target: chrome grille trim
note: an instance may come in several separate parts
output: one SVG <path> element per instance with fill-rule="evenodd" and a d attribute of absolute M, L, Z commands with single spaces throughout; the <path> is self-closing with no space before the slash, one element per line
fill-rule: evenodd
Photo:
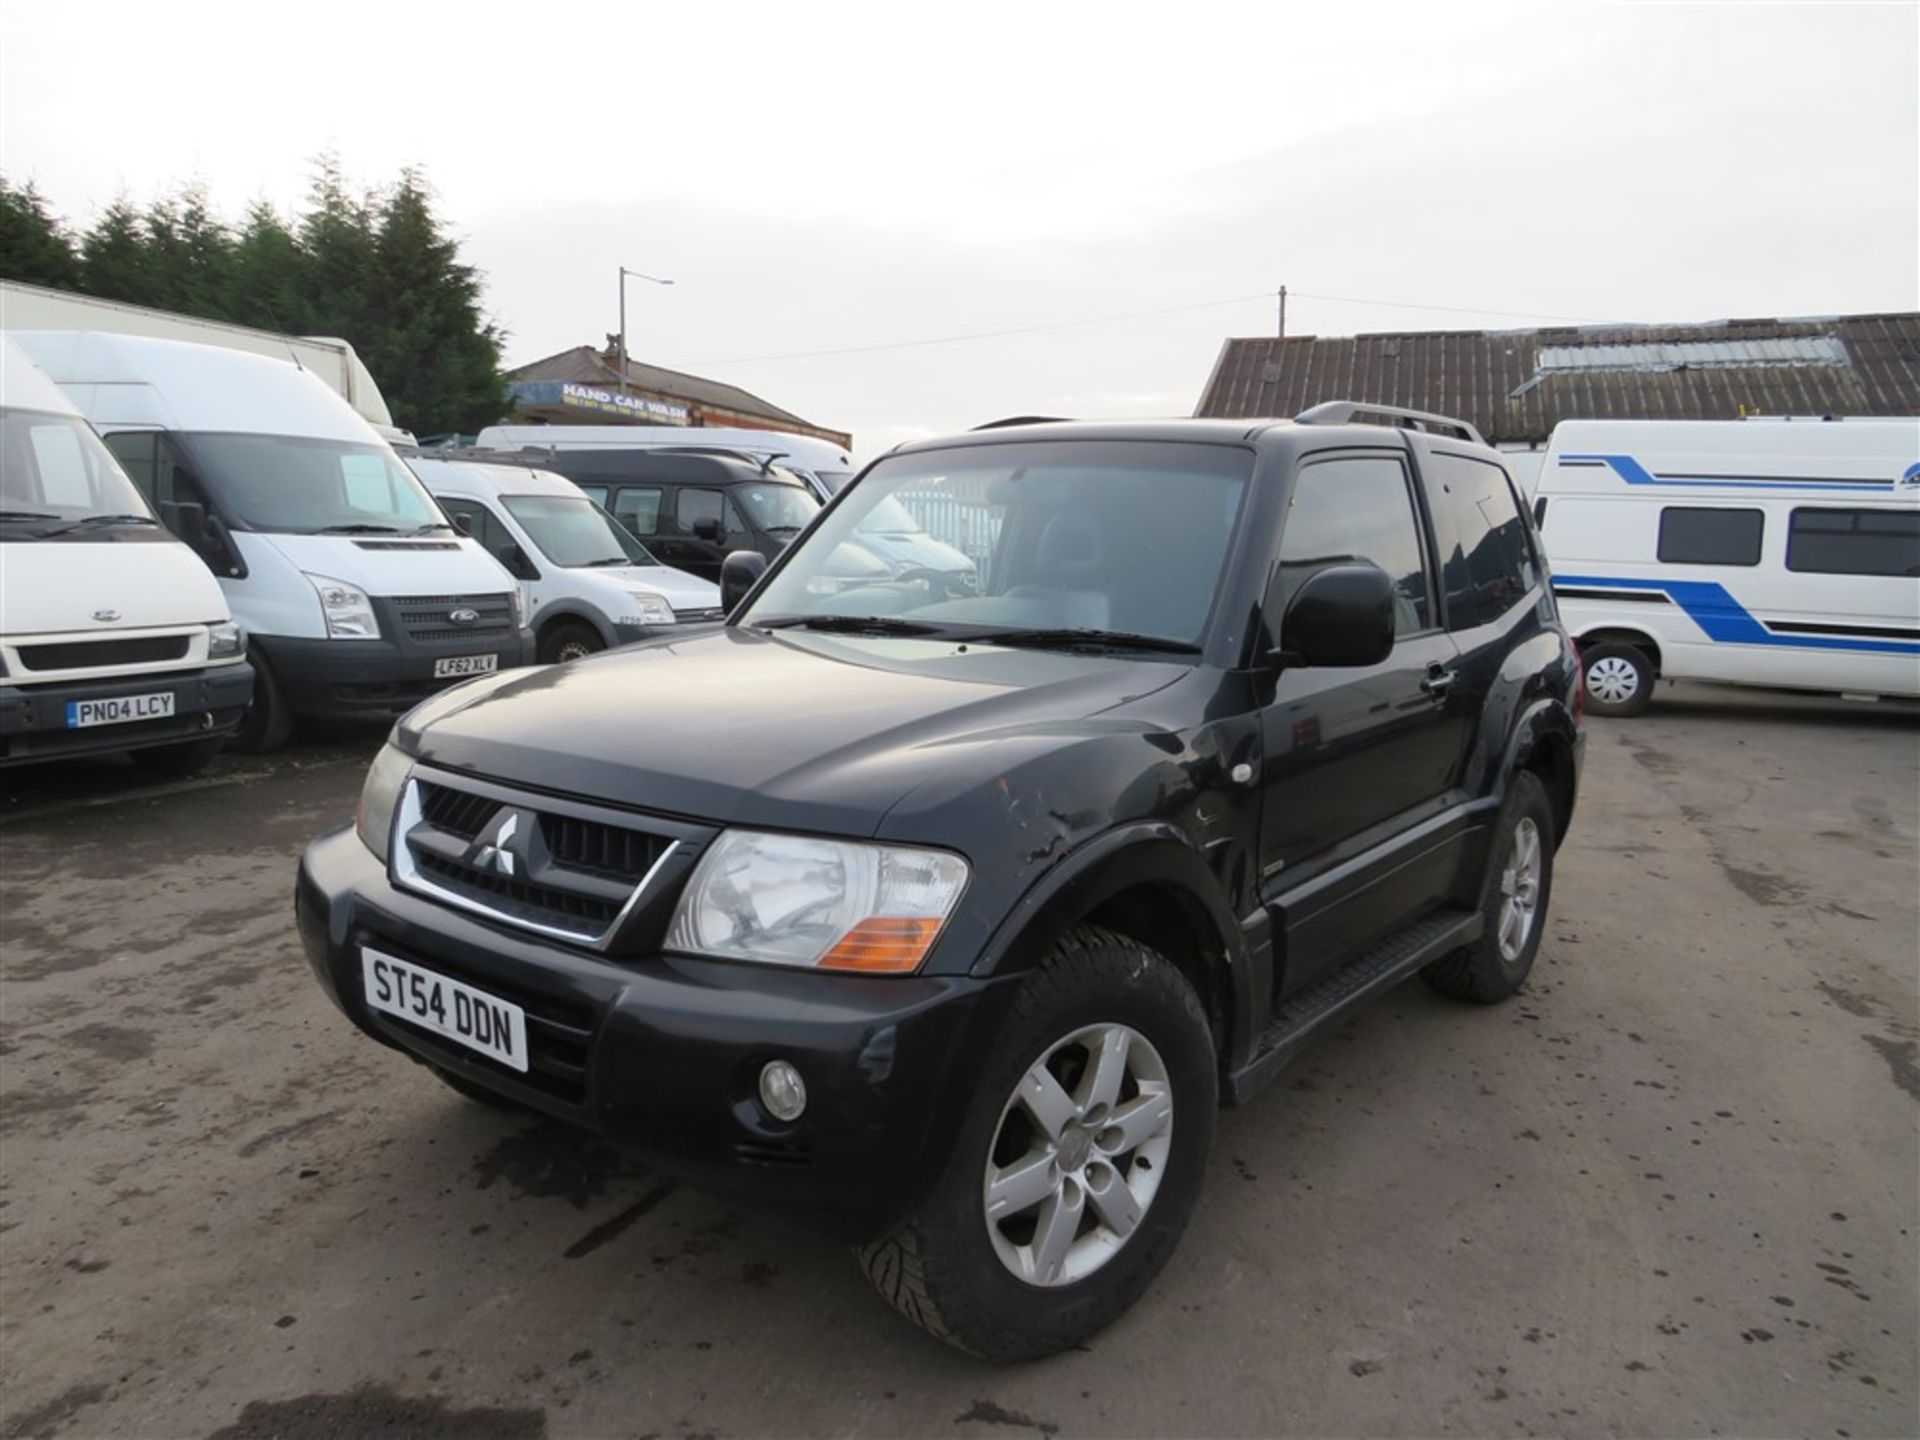
<path fill-rule="evenodd" d="M 513 805 L 541 817 L 579 812 L 583 807 L 495 785 L 476 786 L 462 785 L 460 776 L 439 770 L 424 774 L 418 766 L 405 781 L 389 838 L 391 876 L 398 887 L 508 926 L 572 944 L 605 950 L 683 847 L 683 837 L 643 829 L 643 823 L 624 827 L 652 834 L 666 843 L 612 918 L 602 929 L 579 928 L 547 923 L 502 910 L 440 884 L 422 869 L 409 839 L 414 829 L 426 820 L 421 794 L 423 784 L 464 793 L 502 805 Z M 599 822 L 617 825 L 610 817 Z"/>

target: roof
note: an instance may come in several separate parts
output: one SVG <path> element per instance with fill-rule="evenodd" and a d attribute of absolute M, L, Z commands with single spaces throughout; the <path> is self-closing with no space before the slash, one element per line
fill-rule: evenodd
<path fill-rule="evenodd" d="M 769 474 L 753 459 L 732 451 L 649 447 L 620 450 L 602 448 L 554 451 L 531 457 L 544 469 L 578 482 L 671 481 L 722 486 L 750 482 L 800 485 L 798 479 L 777 473 Z"/>
<path fill-rule="evenodd" d="M 481 459 L 468 453 L 445 455 L 429 451 L 405 454 L 404 459 L 433 494 L 493 495 L 498 494 L 540 494 L 566 497 L 582 495 L 577 486 L 562 476 L 509 457 L 493 456 Z"/>
<path fill-rule="evenodd" d="M 1656 326 L 1628 325 L 1505 331 L 1400 332 L 1344 337 L 1239 338 L 1226 341 L 1195 412 L 1202 417 L 1247 418 L 1290 415 L 1329 399 L 1354 399 L 1431 411 L 1469 421 L 1492 443 L 1542 443 L 1562 419 L 1733 419 L 1745 414 L 1920 416 L 1920 312 L 1791 319 L 1756 319 Z"/>
<path fill-rule="evenodd" d="M 627 383 L 631 388 L 688 402 L 795 425 L 817 428 L 807 421 L 739 387 L 629 359 L 627 363 Z M 592 347 L 583 345 L 537 360 L 507 373 L 508 382 L 558 382 L 601 386 L 621 384 L 619 364 Z"/>

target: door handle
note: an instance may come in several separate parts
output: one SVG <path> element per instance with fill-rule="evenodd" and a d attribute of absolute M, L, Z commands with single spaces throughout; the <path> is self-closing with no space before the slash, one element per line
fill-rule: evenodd
<path fill-rule="evenodd" d="M 1430 667 L 1426 677 L 1419 685 L 1422 692 L 1437 699 L 1444 697 L 1456 678 L 1453 672 L 1438 666 Z"/>

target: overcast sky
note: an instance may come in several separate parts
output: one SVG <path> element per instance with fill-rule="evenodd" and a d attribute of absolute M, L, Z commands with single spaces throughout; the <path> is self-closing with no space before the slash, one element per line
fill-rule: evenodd
<path fill-rule="evenodd" d="M 293 207 L 322 149 L 368 184 L 423 165 L 520 363 L 615 331 L 619 265 L 675 279 L 673 289 L 630 283 L 629 344 L 634 356 L 738 383 L 819 423 L 852 430 L 863 457 L 902 439 L 1021 412 L 1100 416 L 1190 413 L 1225 336 L 1273 333 L 1277 285 L 1289 285 L 1289 334 L 1920 309 L 1920 9 L 1913 5 L 1467 6 L 1120 4 L 445 5 L 337 0 L 317 6 L 0 2 L 0 169 L 82 225 L 120 193 L 141 201 L 195 178 L 235 217 L 253 197 Z M 889 349 L 868 347 L 1043 326 L 1029 333 Z"/>

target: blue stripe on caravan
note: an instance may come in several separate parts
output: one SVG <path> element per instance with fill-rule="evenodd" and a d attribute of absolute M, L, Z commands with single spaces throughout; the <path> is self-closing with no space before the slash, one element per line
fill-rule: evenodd
<path fill-rule="evenodd" d="M 1743 477 L 1706 478 L 1700 477 L 1678 478 L 1654 476 L 1631 455 L 1592 454 L 1561 456 L 1561 463 L 1600 463 L 1610 468 L 1629 485 L 1682 488 L 1777 489 L 1823 492 L 1887 493 L 1894 488 L 1894 482 L 1852 481 Z"/>
<path fill-rule="evenodd" d="M 1920 655 L 1920 643 L 1858 638 L 1781 634 L 1769 630 L 1718 583 L 1555 574 L 1555 586 L 1600 587 L 1639 591 L 1656 591 L 1668 595 L 1715 642 L 1805 649 L 1911 655 Z"/>

